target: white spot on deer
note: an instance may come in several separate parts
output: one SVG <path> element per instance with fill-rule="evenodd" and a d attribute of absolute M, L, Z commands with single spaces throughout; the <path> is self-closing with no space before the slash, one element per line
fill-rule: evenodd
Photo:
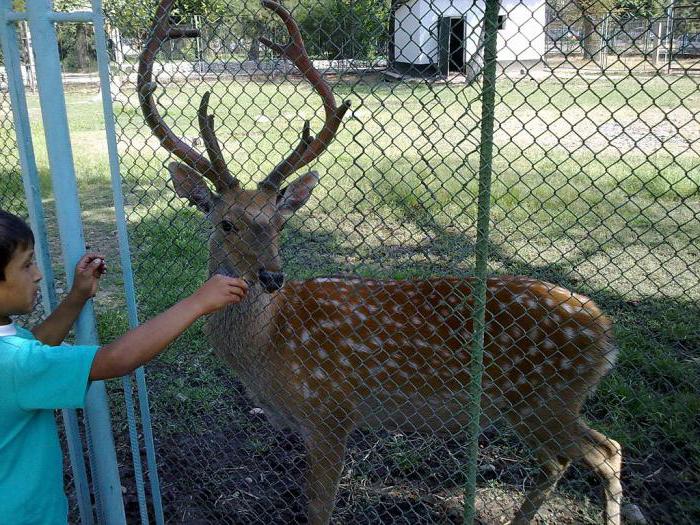
<path fill-rule="evenodd" d="M 565 327 L 561 330 L 568 341 L 569 339 L 569 341 L 574 339 L 576 335 L 576 331 L 573 328 L 569 327 Z"/>
<path fill-rule="evenodd" d="M 299 374 L 301 370 L 300 367 L 299 363 L 295 362 L 291 362 L 290 364 L 292 372 L 295 374 Z"/>
<path fill-rule="evenodd" d="M 524 375 L 520 375 L 517 380 L 516 383 L 517 385 L 521 385 L 525 384 L 528 380 L 528 378 Z"/>
<path fill-rule="evenodd" d="M 288 339 L 286 342 L 287 347 L 291 350 L 295 350 L 297 346 L 296 342 L 292 339 Z"/>
<path fill-rule="evenodd" d="M 388 359 L 385 363 L 387 367 L 392 368 L 398 368 L 399 366 L 399 364 L 393 359 Z"/>
<path fill-rule="evenodd" d="M 576 306 L 569 303 L 564 303 L 563 302 L 562 307 L 567 313 L 572 314 L 580 310 L 580 308 Z"/>
<path fill-rule="evenodd" d="M 571 368 L 572 367 L 572 363 L 570 359 L 566 358 L 562 358 L 560 362 L 560 368 L 563 370 L 567 370 Z"/>
<path fill-rule="evenodd" d="M 307 382 L 303 382 L 302 386 L 302 390 L 304 398 L 306 399 L 310 399 L 318 397 L 318 396 L 317 392 L 310 388 Z"/>
<path fill-rule="evenodd" d="M 506 361 L 501 368 L 503 372 L 507 372 L 513 368 L 513 363 L 510 361 Z"/>
<path fill-rule="evenodd" d="M 300 338 L 302 343 L 305 343 L 309 341 L 310 339 L 310 334 L 308 330 L 304 329 L 303 328 L 301 334 Z"/>
<path fill-rule="evenodd" d="M 409 367 L 415 370 L 418 370 L 419 368 L 417 364 L 413 361 L 408 361 L 407 363 Z"/>
<path fill-rule="evenodd" d="M 369 369 L 369 372 L 371 376 L 375 376 L 384 371 L 384 367 L 382 365 L 378 365 Z"/>
<path fill-rule="evenodd" d="M 361 343 L 359 343 L 351 341 L 350 345 L 352 349 L 358 352 L 367 354 L 371 354 L 372 350 L 367 346 Z"/>
<path fill-rule="evenodd" d="M 530 297 L 528 297 L 526 301 L 526 307 L 529 309 L 533 309 L 537 308 L 538 304 L 536 300 Z"/>
<path fill-rule="evenodd" d="M 338 360 L 341 365 L 346 367 L 350 367 L 352 366 L 351 363 L 347 357 L 341 355 Z"/>
<path fill-rule="evenodd" d="M 542 344 L 543 348 L 550 350 L 556 348 L 556 344 L 549 338 L 545 338 Z"/>
<path fill-rule="evenodd" d="M 519 411 L 520 416 L 523 417 L 527 417 L 533 414 L 534 411 L 533 411 L 532 407 L 527 406 L 522 408 Z"/>
<path fill-rule="evenodd" d="M 553 322 L 558 324 L 559 323 L 562 321 L 562 317 L 559 315 L 554 313 L 550 315 L 550 317 Z"/>
<path fill-rule="evenodd" d="M 313 372 L 313 376 L 320 380 L 324 380 L 327 378 L 327 374 L 323 369 L 316 367 Z"/>
<path fill-rule="evenodd" d="M 338 324 L 337 322 L 325 319 L 319 322 L 320 327 L 327 330 L 337 328 Z"/>
<path fill-rule="evenodd" d="M 374 346 L 378 347 L 382 347 L 383 343 L 382 339 L 381 339 L 377 336 L 373 336 L 370 340 L 370 341 Z"/>
<path fill-rule="evenodd" d="M 400 376 L 406 379 L 410 378 L 410 374 L 406 371 L 404 370 L 400 370 L 399 373 Z"/>
<path fill-rule="evenodd" d="M 501 383 L 501 390 L 503 394 L 505 394 L 518 389 L 515 384 L 509 378 L 505 378 Z"/>
<path fill-rule="evenodd" d="M 355 314 L 359 320 L 363 322 L 367 320 L 368 317 L 363 313 L 359 311 L 356 311 Z"/>
<path fill-rule="evenodd" d="M 581 332 L 583 335 L 589 339 L 593 340 L 597 338 L 597 334 L 593 329 L 589 328 L 584 328 Z"/>
<path fill-rule="evenodd" d="M 455 304 L 459 303 L 459 299 L 454 295 L 449 295 L 447 298 L 447 302 L 452 305 L 457 305 Z"/>
<path fill-rule="evenodd" d="M 514 365 L 517 365 L 522 362 L 525 358 L 522 354 L 518 354 L 514 359 L 513 361 Z"/>
<path fill-rule="evenodd" d="M 510 337 L 505 333 L 503 333 L 498 337 L 498 341 L 502 343 L 503 344 L 509 344 L 512 342 Z"/>
<path fill-rule="evenodd" d="M 319 354 L 320 359 L 325 359 L 328 357 L 328 353 L 323 349 L 321 347 L 318 351 L 318 356 Z"/>
<path fill-rule="evenodd" d="M 413 316 L 411 319 L 412 324 L 419 326 L 421 323 L 422 325 L 422 318 L 419 316 Z"/>
<path fill-rule="evenodd" d="M 536 346 L 532 346 L 528 348 L 527 355 L 534 355 L 538 353 L 538 349 Z"/>
<path fill-rule="evenodd" d="M 425 348 L 431 345 L 428 342 L 423 339 L 422 339 L 417 338 L 413 340 L 413 343 L 416 347 L 421 348 Z"/>

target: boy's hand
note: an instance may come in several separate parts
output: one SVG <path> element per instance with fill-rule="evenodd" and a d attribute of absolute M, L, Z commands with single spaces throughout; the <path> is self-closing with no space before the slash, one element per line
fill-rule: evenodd
<path fill-rule="evenodd" d="M 73 285 L 70 293 L 79 300 L 86 301 L 96 295 L 99 285 L 99 280 L 106 272 L 106 266 L 103 254 L 96 253 L 87 253 L 81 258 L 76 266 Z"/>
<path fill-rule="evenodd" d="M 248 285 L 244 280 L 237 278 L 233 278 L 217 274 L 204 283 L 191 297 L 196 303 L 201 310 L 203 316 L 213 312 L 231 304 L 236 304 L 243 300 L 248 290 Z"/>

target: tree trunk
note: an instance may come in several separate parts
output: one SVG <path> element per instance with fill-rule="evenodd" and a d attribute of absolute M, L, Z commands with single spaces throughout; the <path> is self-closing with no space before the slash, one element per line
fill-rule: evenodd
<path fill-rule="evenodd" d="M 79 24 L 76 29 L 76 43 L 75 47 L 76 57 L 76 66 L 78 70 L 83 71 L 89 68 L 90 63 L 88 45 L 87 24 Z"/>
<path fill-rule="evenodd" d="M 596 54 L 599 50 L 599 44 L 600 36 L 597 34 L 595 25 L 593 19 L 587 14 L 583 12 L 583 20 L 581 42 L 584 58 L 589 60 L 594 59 Z"/>
<path fill-rule="evenodd" d="M 260 44 L 258 38 L 254 36 L 251 40 L 251 43 L 247 55 L 248 60 L 255 61 L 255 62 L 259 61 L 260 53 Z"/>
<path fill-rule="evenodd" d="M 250 46 L 248 52 L 248 60 L 258 62 L 260 58 L 260 45 L 259 36 L 263 34 L 265 30 L 265 25 L 259 20 L 255 22 L 255 28 L 254 33 L 252 37 Z"/>

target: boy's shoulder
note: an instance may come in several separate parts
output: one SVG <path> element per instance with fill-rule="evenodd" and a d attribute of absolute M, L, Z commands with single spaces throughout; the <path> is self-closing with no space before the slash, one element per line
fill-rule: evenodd
<path fill-rule="evenodd" d="M 7 343 L 14 346 L 19 342 L 27 341 L 35 341 L 36 339 L 32 332 L 20 326 L 12 324 L 14 325 L 4 326 L 0 327 L 0 345 Z M 20 338 L 20 341 L 16 340 Z"/>

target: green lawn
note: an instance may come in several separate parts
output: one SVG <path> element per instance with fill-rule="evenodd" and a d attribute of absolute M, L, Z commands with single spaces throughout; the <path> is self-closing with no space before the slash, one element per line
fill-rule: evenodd
<path fill-rule="evenodd" d="M 494 273 L 525 274 L 549 280 L 592 296 L 615 321 L 615 335 L 621 348 L 619 363 L 586 407 L 593 425 L 621 442 L 625 449 L 624 488 L 653 522 L 691 523 L 700 519 L 700 425 L 699 356 L 700 296 L 700 139 L 698 83 L 689 78 L 661 77 L 639 80 L 501 80 L 498 85 L 492 203 L 491 268 Z M 469 275 L 474 265 L 474 251 L 480 105 L 476 89 L 459 85 L 395 84 L 349 78 L 335 86 L 336 96 L 354 102 L 335 143 L 314 167 L 322 173 L 321 187 L 284 233 L 285 271 L 291 279 L 349 271 L 375 277 L 407 278 L 434 275 Z M 147 318 L 194 289 L 205 277 L 207 229 L 200 217 L 172 193 L 163 166 L 168 158 L 146 131 L 132 92 L 129 97 L 116 105 L 122 165 L 141 313 Z M 214 91 L 211 103 L 231 170 L 248 187 L 261 178 L 296 142 L 304 118 L 312 118 L 312 130 L 320 128 L 318 101 L 304 84 L 219 82 L 206 85 L 194 81 L 157 92 L 167 119 L 182 137 L 197 138 L 196 108 L 205 89 Z M 154 421 L 163 446 L 176 447 L 181 434 L 205 435 L 212 428 L 255 427 L 249 448 L 254 455 L 267 448 L 261 423 L 221 402 L 230 394 L 225 371 L 212 357 L 197 325 L 150 369 Z M 100 103 L 96 92 L 68 94 L 71 130 L 88 235 L 116 258 L 111 194 Z M 431 441 L 416 448 L 379 434 L 391 462 L 398 464 L 394 482 L 410 483 L 402 470 L 431 472 L 419 466 Z M 99 320 L 105 340 L 124 330 L 124 316 L 119 309 L 118 272 L 113 272 Z M 594 481 L 584 476 L 585 487 L 571 474 L 562 485 L 562 493 L 584 505 Z M 340 491 L 352 492 L 367 479 L 365 453 L 358 453 L 358 463 Z M 29 99 L 37 150 L 44 149 L 37 99 Z M 46 157 L 38 154 L 44 189 L 50 203 Z M 357 512 L 355 498 L 338 505 L 340 516 Z M 22 190 L 16 181 L 3 186 L 3 199 Z M 515 490 L 521 475 L 494 480 Z M 11 175 L 5 167 L 0 159 L 3 183 Z M 505 436 L 496 444 L 507 448 L 513 444 Z M 461 474 L 455 470 L 451 477 L 458 488 Z M 596 521 L 595 511 L 586 510 L 586 520 Z"/>

